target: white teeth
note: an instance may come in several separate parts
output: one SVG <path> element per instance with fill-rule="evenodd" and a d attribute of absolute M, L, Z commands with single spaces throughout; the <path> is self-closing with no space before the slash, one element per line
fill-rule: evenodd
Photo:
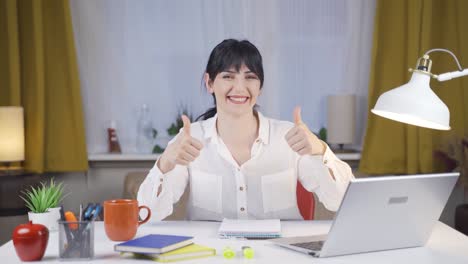
<path fill-rule="evenodd" d="M 248 98 L 246 97 L 229 97 L 230 100 L 238 102 L 246 102 Z"/>

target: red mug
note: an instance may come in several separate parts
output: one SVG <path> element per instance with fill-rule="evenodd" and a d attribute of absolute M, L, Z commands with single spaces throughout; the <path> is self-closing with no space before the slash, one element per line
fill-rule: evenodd
<path fill-rule="evenodd" d="M 151 215 L 151 211 L 146 205 L 138 206 L 138 201 L 129 199 L 118 199 L 114 200 L 110 200 L 104 201 L 104 223 L 105 231 L 110 240 L 117 241 L 124 241 L 132 239 L 136 235 L 137 229 L 140 225 L 146 223 L 150 219 Z M 139 222 L 139 213 L 142 208 L 146 209 L 148 213 L 146 218 Z"/>

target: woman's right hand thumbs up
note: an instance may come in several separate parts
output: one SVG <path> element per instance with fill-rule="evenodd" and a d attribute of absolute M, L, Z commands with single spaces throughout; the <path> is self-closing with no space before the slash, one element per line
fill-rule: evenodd
<path fill-rule="evenodd" d="M 190 136 L 190 127 L 191 125 L 190 120 L 186 115 L 182 115 L 181 118 L 183 122 L 183 129 L 184 133 Z"/>
<path fill-rule="evenodd" d="M 191 124 L 189 119 L 186 115 L 182 115 L 181 118 L 183 122 L 183 131 L 178 135 L 176 140 L 171 144 L 169 144 L 159 160 L 158 166 L 162 173 L 170 172 L 177 164 L 185 166 L 189 165 L 193 161 L 200 155 L 200 151 L 203 147 L 203 145 L 200 141 L 195 138 L 191 136 Z"/>

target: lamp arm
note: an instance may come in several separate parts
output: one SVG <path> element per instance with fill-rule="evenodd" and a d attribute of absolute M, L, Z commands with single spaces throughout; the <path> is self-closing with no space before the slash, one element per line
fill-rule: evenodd
<path fill-rule="evenodd" d="M 463 69 L 459 62 L 457 58 L 450 50 L 439 48 L 434 48 L 436 49 L 432 49 L 426 52 L 424 55 L 428 55 L 429 54 L 436 51 L 440 51 L 448 53 L 452 56 L 457 64 L 459 71 L 463 71 Z M 461 76 L 456 76 L 459 77 Z"/>
<path fill-rule="evenodd" d="M 449 80 L 463 76 L 468 75 L 468 68 L 460 71 L 456 71 L 440 74 L 436 77 L 439 82 L 440 80 L 440 82 Z"/>
<path fill-rule="evenodd" d="M 458 71 L 455 71 L 441 74 L 437 75 L 432 74 L 429 72 L 427 73 L 431 76 L 435 78 L 439 81 L 445 81 L 449 80 L 463 76 L 468 75 L 468 69 L 463 69 L 459 62 L 457 58 L 450 50 L 440 48 L 436 48 L 434 49 L 428 50 L 420 60 L 418 60 L 418 64 L 421 60 L 424 62 L 429 61 L 429 66 L 428 71 L 430 70 L 430 65 L 431 63 L 429 59 L 429 55 L 430 53 L 438 51 L 445 52 L 451 55 L 454 59 L 458 67 Z"/>

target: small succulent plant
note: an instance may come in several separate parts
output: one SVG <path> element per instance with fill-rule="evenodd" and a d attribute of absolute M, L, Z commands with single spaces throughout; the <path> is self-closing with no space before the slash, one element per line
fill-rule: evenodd
<path fill-rule="evenodd" d="M 20 196 L 25 202 L 27 207 L 31 212 L 36 213 L 42 213 L 47 212 L 47 209 L 57 207 L 65 197 L 64 192 L 64 187 L 63 183 L 56 184 L 52 178 L 49 184 L 42 182 L 41 181 L 41 185 L 36 187 L 32 186 L 27 190 L 22 192 L 25 196 Z"/>

